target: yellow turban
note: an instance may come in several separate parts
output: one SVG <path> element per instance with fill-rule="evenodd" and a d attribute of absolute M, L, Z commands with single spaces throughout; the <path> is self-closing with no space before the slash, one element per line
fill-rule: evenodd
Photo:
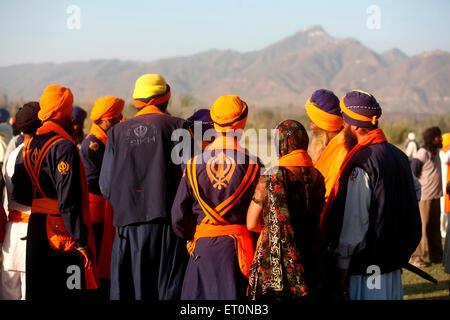
<path fill-rule="evenodd" d="M 215 129 L 220 132 L 225 132 L 230 129 L 235 130 L 240 129 L 244 129 L 247 119 L 248 112 L 248 108 L 247 104 L 243 101 L 236 95 L 230 95 L 226 96 L 221 96 L 216 100 L 211 108 L 210 113 L 212 120 L 213 120 Z"/>
<path fill-rule="evenodd" d="M 306 105 L 306 110 L 309 117 L 314 124 L 318 127 L 326 131 L 333 132 L 337 131 L 341 129 L 343 125 L 343 118 L 340 116 L 326 112 L 314 104 L 308 98 Z"/>
<path fill-rule="evenodd" d="M 145 106 L 152 105 L 157 105 L 165 102 L 169 100 L 171 95 L 169 86 L 163 77 L 157 74 L 146 74 L 137 79 L 135 84 L 135 88 L 133 94 L 133 99 L 136 107 L 139 109 Z"/>
<path fill-rule="evenodd" d="M 119 117 L 123 110 L 125 101 L 121 99 L 109 96 L 104 96 L 106 97 L 100 98 L 96 101 L 91 113 L 90 117 L 92 121 L 96 121 L 100 119 L 111 119 Z"/>
<path fill-rule="evenodd" d="M 443 148 L 441 149 L 445 152 L 447 147 L 449 147 L 450 145 L 450 133 L 446 133 L 442 135 L 442 142 Z"/>
<path fill-rule="evenodd" d="M 40 110 L 38 114 L 38 118 L 42 121 L 53 119 L 61 119 L 71 114 L 73 107 L 73 96 L 71 90 L 68 88 L 57 85 L 50 85 L 45 88 L 39 102 L 40 106 Z"/>

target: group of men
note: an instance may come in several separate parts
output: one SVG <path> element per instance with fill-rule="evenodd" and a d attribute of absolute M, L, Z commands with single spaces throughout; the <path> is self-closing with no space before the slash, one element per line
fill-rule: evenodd
<path fill-rule="evenodd" d="M 147 73 L 136 80 L 132 99 L 138 112 L 130 119 L 123 119 L 124 100 L 108 96 L 97 100 L 90 114 L 92 126 L 88 135 L 73 134 L 73 95 L 69 88 L 53 85 L 46 87 L 39 102 L 26 103 L 16 116 L 25 140 L 8 158 L 6 178 L 8 193 L 8 218 L 16 231 L 11 230 L 11 252 L 19 245 L 26 254 L 15 257 L 22 262 L 21 272 L 2 280 L 2 287 L 15 290 L 18 298 L 37 299 L 98 296 L 115 300 L 240 299 L 245 297 L 246 279 L 254 250 L 254 239 L 245 226 L 245 217 L 262 165 L 241 146 L 235 131 L 244 129 L 249 111 L 246 103 L 236 96 L 220 96 L 209 111 L 196 114 L 207 130 L 213 127 L 217 133 L 214 142 L 200 141 L 200 158 L 193 152 L 188 154 L 189 161 L 181 165 L 173 160 L 173 151 L 178 142 L 173 140 L 173 133 L 180 128 L 193 132 L 194 123 L 168 114 L 167 109 L 172 90 L 161 75 Z M 364 91 L 351 91 L 339 100 L 331 91 L 322 89 L 315 91 L 305 105 L 311 121 L 312 138 L 311 149 L 315 166 L 326 179 L 326 201 L 320 220 L 321 234 L 327 251 L 335 257 L 334 286 L 341 297 L 353 299 L 402 299 L 401 268 L 405 266 L 421 240 L 422 231 L 417 189 L 407 156 L 388 142 L 378 124 L 382 111 L 374 96 Z M 366 285 L 374 267 L 379 269 L 381 285 L 374 289 Z"/>

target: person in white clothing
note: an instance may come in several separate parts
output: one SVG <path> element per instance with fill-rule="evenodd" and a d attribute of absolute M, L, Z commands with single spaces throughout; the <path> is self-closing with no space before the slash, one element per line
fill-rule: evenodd
<path fill-rule="evenodd" d="M 18 203 L 13 199 L 12 194 L 14 186 L 11 180 L 15 170 L 15 166 L 17 157 L 23 148 L 23 143 L 11 152 L 9 156 L 5 161 L 5 173 L 4 177 L 5 181 L 8 201 L 7 209 L 8 215 L 8 221 L 5 227 L 5 236 L 2 248 L 2 271 L 0 275 L 0 299 L 5 300 L 25 300 L 25 268 L 26 246 L 26 240 L 28 225 L 28 219 L 31 212 L 30 207 Z M 40 121 L 37 116 L 39 109 L 39 104 L 36 102 L 29 102 L 20 109 L 17 114 L 17 126 L 24 136 L 24 143 L 31 139 L 40 125 Z"/>

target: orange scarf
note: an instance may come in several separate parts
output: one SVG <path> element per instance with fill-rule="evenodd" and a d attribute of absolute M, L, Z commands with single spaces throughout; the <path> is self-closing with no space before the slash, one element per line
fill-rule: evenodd
<path fill-rule="evenodd" d="M 101 127 L 94 123 L 93 122 L 91 128 L 90 132 L 90 135 L 93 135 L 98 139 L 105 145 L 106 145 L 107 139 L 107 135 L 106 133 Z"/>
<path fill-rule="evenodd" d="M 157 107 L 153 105 L 146 105 L 148 106 L 144 106 L 140 111 L 136 113 L 135 117 L 148 114 L 156 113 L 160 114 L 164 114 L 164 112 L 162 111 Z"/>
<path fill-rule="evenodd" d="M 98 276 L 101 278 L 110 279 L 110 262 L 113 242 L 115 235 L 115 229 L 112 224 L 113 209 L 110 203 L 106 201 L 106 199 L 101 196 L 90 193 L 89 194 L 90 211 L 93 215 L 90 220 L 94 223 L 103 220 L 104 228 L 101 245 L 98 264 L 97 266 Z M 93 123 L 90 132 L 90 134 L 94 135 L 97 139 L 101 140 L 105 146 L 107 142 L 107 135 L 101 127 Z"/>
<path fill-rule="evenodd" d="M 278 166 L 280 167 L 297 166 L 308 167 L 312 167 L 313 163 L 311 158 L 307 152 L 307 151 L 301 149 L 297 149 L 283 156 L 279 159 L 279 163 Z"/>
<path fill-rule="evenodd" d="M 317 170 L 319 170 L 325 179 L 326 192 L 325 196 L 326 202 L 330 192 L 338 177 L 340 168 L 348 152 L 344 145 L 345 141 L 344 133 L 343 129 L 341 132 L 330 140 L 326 147 L 316 161 L 314 165 Z"/>
<path fill-rule="evenodd" d="M 326 217 L 331 207 L 338 192 L 339 184 L 339 179 L 347 165 L 355 153 L 369 146 L 382 143 L 387 141 L 386 137 L 381 129 L 374 129 L 376 130 L 369 131 L 367 135 L 347 154 L 341 166 L 335 182 L 330 192 L 328 200 L 323 211 L 321 215 L 320 226 L 323 231 Z"/>
<path fill-rule="evenodd" d="M 89 203 L 89 194 L 87 182 L 86 174 L 83 162 L 80 156 L 80 170 L 82 190 L 82 205 L 83 219 L 89 230 L 88 245 L 90 249 L 93 256 L 94 263 L 89 264 L 95 266 L 95 261 L 96 251 L 92 228 L 90 220 Z M 50 132 L 54 132 L 65 139 L 73 143 L 74 143 L 72 138 L 61 126 L 56 123 L 52 121 L 47 121 L 37 130 L 36 134 L 39 135 L 45 134 Z M 85 267 L 86 288 L 89 290 L 98 289 L 99 285 L 99 281 L 95 269 Z M 86 262 L 84 266 L 89 265 Z"/>
<path fill-rule="evenodd" d="M 231 136 L 225 135 L 219 135 L 212 143 L 208 145 L 207 150 L 236 150 L 245 153 L 245 151 L 240 145 L 237 139 L 230 135 Z"/>

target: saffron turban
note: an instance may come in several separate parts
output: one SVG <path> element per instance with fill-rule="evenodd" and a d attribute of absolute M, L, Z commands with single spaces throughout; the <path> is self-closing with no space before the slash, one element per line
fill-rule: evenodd
<path fill-rule="evenodd" d="M 52 119 L 61 119 L 71 114 L 73 107 L 72 108 L 73 100 L 73 96 L 71 90 L 68 88 L 57 85 L 50 85 L 45 88 L 39 103 L 41 108 L 38 114 L 39 119 L 43 122 Z"/>
<path fill-rule="evenodd" d="M 214 103 L 211 109 L 210 114 L 212 119 L 214 123 L 214 127 L 217 131 L 221 132 L 225 132 L 231 129 L 231 130 L 244 129 L 247 120 L 248 112 L 248 108 L 247 104 L 243 101 L 236 95 L 220 96 Z"/>
<path fill-rule="evenodd" d="M 339 105 L 339 99 L 332 91 L 324 89 L 316 90 L 308 100 L 306 104 L 306 110 L 309 117 L 314 124 L 320 128 L 326 131 L 332 132 L 337 131 L 341 129 L 343 124 L 343 119 L 341 113 Z"/>
<path fill-rule="evenodd" d="M 116 118 L 120 116 L 123 110 L 124 106 L 124 100 L 110 96 L 107 96 L 100 98 L 96 101 L 92 110 L 91 111 L 90 117 L 92 121 L 96 121 L 102 119 L 106 120 Z"/>
<path fill-rule="evenodd" d="M 136 80 L 135 87 L 133 94 L 133 98 L 136 108 L 139 110 L 146 106 L 153 105 L 159 105 L 169 100 L 171 95 L 170 88 L 165 79 L 161 76 L 157 74 L 145 74 Z"/>
<path fill-rule="evenodd" d="M 73 106 L 72 114 L 73 116 L 73 122 L 76 124 L 82 125 L 84 122 L 87 116 L 87 112 L 85 110 L 78 106 Z"/>
<path fill-rule="evenodd" d="M 374 97 L 370 94 L 366 92 L 359 90 L 356 90 L 349 92 L 344 96 L 340 99 L 340 105 L 344 121 L 351 125 L 362 127 L 374 127 L 377 123 L 382 113 L 382 111 L 378 103 Z"/>
<path fill-rule="evenodd" d="M 445 153 L 446 148 L 450 146 L 450 133 L 446 133 L 442 135 L 442 143 L 443 147 L 442 149 Z"/>

